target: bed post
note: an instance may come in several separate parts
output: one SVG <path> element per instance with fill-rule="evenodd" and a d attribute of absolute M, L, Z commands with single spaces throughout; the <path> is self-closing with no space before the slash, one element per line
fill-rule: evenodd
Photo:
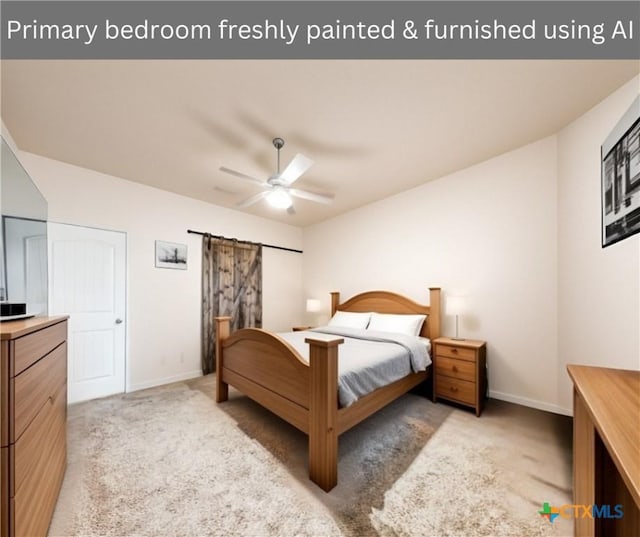
<path fill-rule="evenodd" d="M 331 292 L 331 316 L 332 318 L 336 311 L 339 304 L 339 299 L 340 293 L 338 292 Z"/>
<path fill-rule="evenodd" d="M 337 397 L 338 363 L 338 346 L 345 341 L 341 338 L 326 340 L 308 338 L 304 341 L 310 345 L 310 355 L 309 436 L 309 473 L 310 479 L 327 492 L 337 484 L 337 462 L 338 448 L 337 415 L 338 401 Z"/>
<path fill-rule="evenodd" d="M 230 323 L 231 317 L 215 317 L 216 327 L 216 341 L 215 345 L 216 359 L 216 402 L 220 403 L 226 401 L 228 398 L 228 384 L 222 381 L 223 357 L 222 344 L 223 340 L 229 337 L 230 331 Z"/>
<path fill-rule="evenodd" d="M 430 313 L 428 323 L 429 321 L 429 338 L 432 340 L 440 336 L 441 324 L 441 288 L 429 288 L 430 296 Z"/>

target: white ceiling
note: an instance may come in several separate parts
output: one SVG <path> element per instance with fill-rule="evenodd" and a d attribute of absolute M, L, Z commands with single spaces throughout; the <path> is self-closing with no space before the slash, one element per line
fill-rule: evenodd
<path fill-rule="evenodd" d="M 275 171 L 275 151 L 270 141 L 278 135 L 287 141 L 282 151 L 283 167 L 298 151 L 313 159 L 315 164 L 295 186 L 336 194 L 331 207 L 297 199 L 295 217 L 268 207 L 264 200 L 244 211 L 300 226 L 309 225 L 469 166 L 554 133 L 640 72 L 639 61 L 142 61 L 11 61 L 2 61 L 2 117 L 19 149 L 228 207 L 258 192 L 260 188 L 218 171 L 222 165 L 265 180 Z"/>

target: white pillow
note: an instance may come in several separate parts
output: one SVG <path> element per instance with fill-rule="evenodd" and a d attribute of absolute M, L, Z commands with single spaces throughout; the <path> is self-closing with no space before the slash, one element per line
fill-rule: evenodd
<path fill-rule="evenodd" d="M 371 317 L 371 313 L 347 312 L 341 311 L 337 311 L 329 321 L 328 326 L 359 329 L 366 329 Z"/>
<path fill-rule="evenodd" d="M 367 330 L 400 333 L 409 335 L 418 336 L 427 315 L 409 314 L 388 314 L 372 313 L 370 321 Z"/>

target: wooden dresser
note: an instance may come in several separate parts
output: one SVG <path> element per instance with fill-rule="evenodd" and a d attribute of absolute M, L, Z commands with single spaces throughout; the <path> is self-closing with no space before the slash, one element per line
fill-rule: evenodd
<path fill-rule="evenodd" d="M 574 385 L 573 458 L 574 479 L 573 501 L 575 505 L 593 506 L 591 516 L 584 516 L 583 510 L 575 520 L 575 536 L 627 537 L 640 535 L 640 371 L 576 365 L 568 365 L 567 369 Z"/>
<path fill-rule="evenodd" d="M 0 508 L 0 533 L 2 537 L 25 536 L 46 536 L 64 475 L 66 464 L 67 333 L 67 317 L 38 317 L 25 320 L 4 322 L 0 324 L 1 344 L 0 383 L 0 485 L 1 489 Z"/>

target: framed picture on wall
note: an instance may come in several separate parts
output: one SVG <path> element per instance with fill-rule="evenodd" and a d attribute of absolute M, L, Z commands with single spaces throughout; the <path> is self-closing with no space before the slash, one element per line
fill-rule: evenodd
<path fill-rule="evenodd" d="M 187 245 L 178 243 L 156 240 L 155 243 L 155 266 L 158 268 L 164 268 L 186 270 L 187 268 Z"/>
<path fill-rule="evenodd" d="M 601 147 L 602 217 L 602 246 L 606 247 L 622 240 L 640 231 L 640 95 L 618 123 Z"/>

